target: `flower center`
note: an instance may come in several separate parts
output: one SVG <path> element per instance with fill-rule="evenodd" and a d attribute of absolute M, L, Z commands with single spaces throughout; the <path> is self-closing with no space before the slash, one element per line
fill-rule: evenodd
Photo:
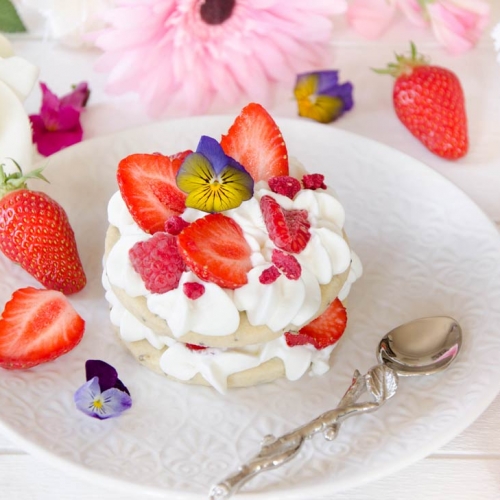
<path fill-rule="evenodd" d="M 207 24 L 212 25 L 221 24 L 231 17 L 236 1 L 234 0 L 205 0 L 200 7 L 200 13 L 201 17 Z"/>
<path fill-rule="evenodd" d="M 100 411 L 103 407 L 104 405 L 102 399 L 98 396 L 93 400 L 92 404 L 95 411 Z"/>

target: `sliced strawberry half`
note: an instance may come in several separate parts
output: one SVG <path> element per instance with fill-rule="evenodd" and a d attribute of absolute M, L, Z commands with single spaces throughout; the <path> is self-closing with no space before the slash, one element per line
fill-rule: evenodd
<path fill-rule="evenodd" d="M 163 231 L 166 220 L 171 216 L 181 214 L 185 208 L 186 195 L 176 186 L 176 175 L 184 159 L 192 151 L 186 151 L 170 157 L 157 153 L 151 154 L 133 154 L 120 161 L 117 172 L 118 185 L 123 199 L 133 219 L 145 232 L 153 234 L 158 231 Z"/>
<path fill-rule="evenodd" d="M 225 153 L 239 162 L 250 174 L 255 182 L 278 176 L 285 176 L 289 174 L 287 149 L 280 130 L 268 112 L 260 104 L 252 103 L 243 108 L 226 135 L 222 135 L 221 145 Z"/>
<path fill-rule="evenodd" d="M 0 320 L 0 366 L 7 369 L 26 369 L 55 359 L 73 349 L 80 341 L 84 333 L 85 323 L 62 293 L 57 291 L 28 287 L 17 290 L 5 307 Z"/>
<path fill-rule="evenodd" d="M 317 349 L 322 349 L 335 343 L 340 339 L 345 330 L 347 322 L 347 314 L 345 308 L 340 300 L 336 298 L 325 311 L 324 313 L 314 320 L 300 329 L 297 335 L 289 332 L 285 333 L 285 337 L 287 344 L 291 347 L 299 345 L 311 344 Z"/>
<path fill-rule="evenodd" d="M 260 207 L 269 236 L 273 243 L 280 249 L 292 253 L 300 253 L 306 246 L 311 236 L 310 231 L 310 224 L 306 210 L 288 210 L 283 208 L 272 196 L 264 195 L 260 201 Z"/>
<path fill-rule="evenodd" d="M 187 265 L 200 279 L 215 283 L 224 288 L 235 289 L 247 284 L 247 274 L 252 268 L 250 247 L 244 237 L 241 227 L 232 219 L 220 213 L 214 213 L 199 219 L 187 226 L 178 236 L 178 245 L 180 253 Z"/>

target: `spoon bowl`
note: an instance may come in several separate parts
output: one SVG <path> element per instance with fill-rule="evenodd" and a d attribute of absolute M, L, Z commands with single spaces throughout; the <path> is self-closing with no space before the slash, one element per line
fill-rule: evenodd
<path fill-rule="evenodd" d="M 379 361 L 392 369 L 400 376 L 431 375 L 443 370 L 455 359 L 461 349 L 462 341 L 462 330 L 457 321 L 447 316 L 437 316 L 433 317 L 421 318 L 399 326 L 387 333 L 381 340 L 378 346 L 377 354 Z"/>

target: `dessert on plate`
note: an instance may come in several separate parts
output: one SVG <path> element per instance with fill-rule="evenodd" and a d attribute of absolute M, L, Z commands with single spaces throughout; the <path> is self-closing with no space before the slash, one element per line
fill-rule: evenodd
<path fill-rule="evenodd" d="M 106 234 L 103 281 L 111 311 L 111 320 L 127 348 L 146 367 L 180 381 L 211 386 L 224 393 L 228 387 L 249 386 L 269 382 L 283 376 L 295 381 L 306 373 L 319 375 L 329 370 L 329 356 L 346 329 L 347 315 L 344 303 L 353 282 L 361 275 L 362 267 L 343 230 L 345 216 L 344 209 L 321 174 L 307 172 L 298 161 L 289 157 L 281 132 L 272 118 L 262 106 L 252 103 L 246 106 L 220 141 L 203 135 L 194 151 L 175 152 L 170 157 L 159 154 L 134 154 L 122 159 L 117 170 L 118 190 L 108 203 L 109 228 Z"/>

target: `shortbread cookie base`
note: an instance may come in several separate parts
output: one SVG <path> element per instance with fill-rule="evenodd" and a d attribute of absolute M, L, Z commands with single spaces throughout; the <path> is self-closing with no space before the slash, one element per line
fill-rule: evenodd
<path fill-rule="evenodd" d="M 229 375 L 227 382 L 228 388 L 247 387 L 268 383 L 285 376 L 285 369 L 282 361 L 278 358 L 273 358 L 256 367 Z M 198 373 L 190 380 L 181 380 L 167 374 L 161 370 L 159 360 L 166 348 L 160 350 L 153 347 L 147 340 L 143 340 L 135 342 L 125 342 L 120 338 L 122 342 L 139 363 L 147 368 L 172 380 L 193 385 L 212 386 L 202 375 Z"/>

